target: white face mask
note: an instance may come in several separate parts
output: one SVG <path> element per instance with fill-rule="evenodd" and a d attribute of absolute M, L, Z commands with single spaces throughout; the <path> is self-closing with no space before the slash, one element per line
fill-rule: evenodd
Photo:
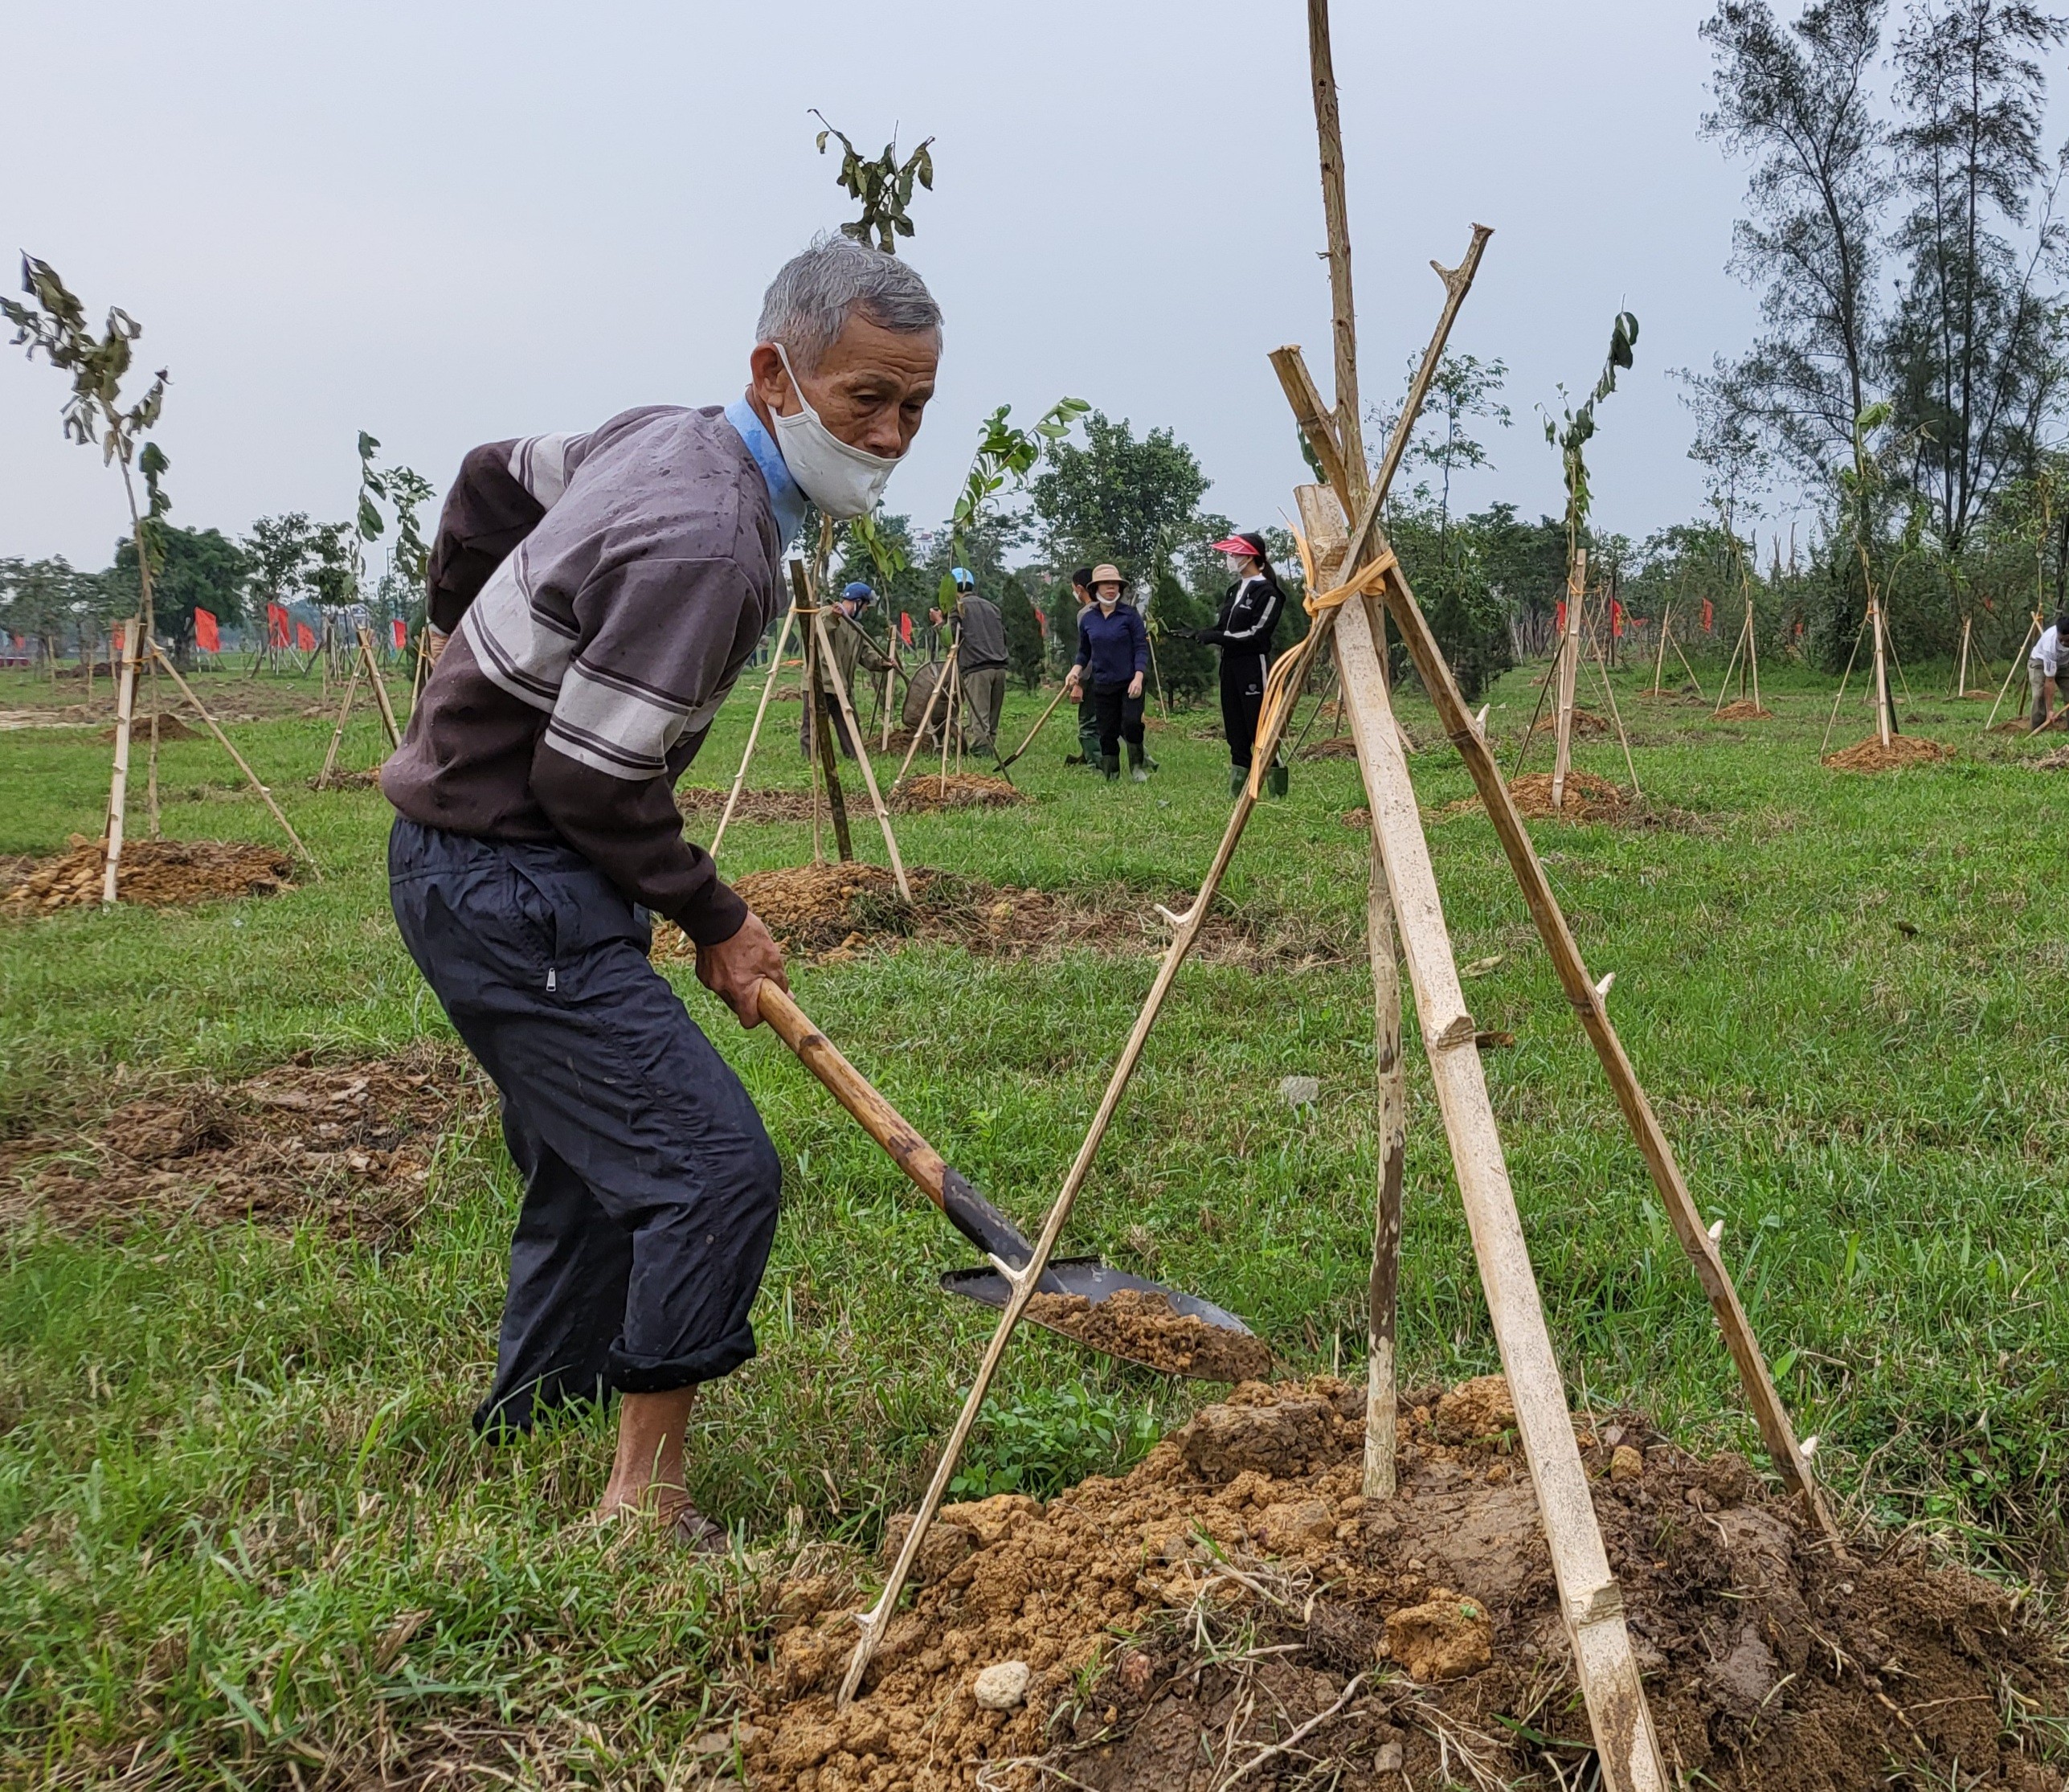
<path fill-rule="evenodd" d="M 1110 595 L 1102 593 L 1096 599 L 1102 614 L 1110 614 L 1117 608 L 1118 601 L 1118 595 Z"/>
<path fill-rule="evenodd" d="M 811 501 L 830 518 L 842 521 L 865 515 L 875 507 L 899 460 L 870 453 L 847 444 L 827 428 L 805 397 L 781 344 L 777 350 L 798 398 L 801 410 L 791 415 L 771 415 L 778 448 L 789 473 Z"/>

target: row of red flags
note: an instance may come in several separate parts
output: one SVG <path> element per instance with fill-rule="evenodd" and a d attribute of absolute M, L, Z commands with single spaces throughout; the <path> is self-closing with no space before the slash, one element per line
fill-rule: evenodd
<path fill-rule="evenodd" d="M 269 647 L 284 649 L 290 646 L 290 624 L 292 621 L 292 645 L 296 652 L 314 652 L 318 644 L 317 636 L 305 623 L 293 620 L 284 607 L 269 603 L 266 611 Z M 194 613 L 196 644 L 202 650 L 215 653 L 221 650 L 219 619 L 207 611 L 197 608 Z M 400 617 L 390 620 L 392 646 L 398 653 L 403 651 L 407 644 L 407 625 Z"/>

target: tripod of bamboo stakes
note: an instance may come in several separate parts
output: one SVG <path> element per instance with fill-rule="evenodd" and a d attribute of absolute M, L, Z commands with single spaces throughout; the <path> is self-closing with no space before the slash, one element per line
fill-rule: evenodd
<path fill-rule="evenodd" d="M 1756 710 L 1761 708 L 1759 689 L 1756 639 L 1754 603 L 1749 576 L 1745 568 L 1743 550 L 1733 535 L 1733 556 L 1738 565 L 1744 606 L 1743 622 L 1720 684 L 1719 695 L 1713 710 L 1713 718 L 1725 707 L 1734 669 L 1739 673 L 1738 701 L 1746 698 L 1749 669 L 1752 701 Z"/>
<path fill-rule="evenodd" d="M 1479 225 L 1458 268 L 1435 267 L 1447 290 L 1444 308 L 1376 473 L 1367 481 L 1356 424 L 1355 349 L 1340 145 L 1325 0 L 1309 0 L 1310 34 L 1332 280 L 1339 405 L 1335 419 L 1312 415 L 1302 425 L 1330 484 L 1295 494 L 1308 531 L 1313 628 L 1272 668 L 1252 770 L 1193 904 L 1183 915 L 1159 910 L 1173 936 L 1087 1133 L 1024 1266 L 993 1262 L 1012 1291 L 877 1602 L 867 1612 L 837 1701 L 851 1701 L 898 1601 L 1006 1345 L 1045 1270 L 1173 983 L 1207 919 L 1317 651 L 1332 638 L 1373 820 L 1368 946 L 1374 976 L 1380 1144 L 1369 1328 L 1366 1487 L 1382 1499 L 1393 1493 L 1395 1309 L 1405 1154 L 1396 939 L 1409 971 L 1447 1140 L 1548 1544 L 1579 1679 L 1609 1792 L 1662 1792 L 1667 1784 L 1615 1581 L 1609 1567 L 1505 1164 L 1384 673 L 1385 618 L 1391 616 L 1444 726 L 1471 772 L 1566 994 L 1597 1053 L 1685 1251 L 1708 1295 L 1777 1469 L 1835 1549 L 1839 1542 L 1725 1267 L 1607 1013 L 1611 976 L 1593 983 L 1505 782 L 1380 528 L 1380 509 L 1490 232 Z"/>
<path fill-rule="evenodd" d="M 825 612 L 816 599 L 824 582 L 831 525 L 824 525 L 818 563 L 809 572 L 803 559 L 788 562 L 793 602 L 784 615 L 771 658 L 770 667 L 724 810 L 708 850 L 715 860 L 737 808 L 784 661 L 784 651 L 795 627 L 802 634 L 804 661 L 800 691 L 804 701 L 808 764 L 812 780 L 813 857 L 816 863 L 823 859 L 819 804 L 823 786 L 840 861 L 852 861 L 855 856 L 832 731 L 824 722 L 824 698 L 830 691 L 855 752 L 861 777 L 881 830 L 898 898 L 908 904 L 913 898 L 886 804 L 878 785 L 855 706 L 832 648 Z"/>
<path fill-rule="evenodd" d="M 316 783 L 321 788 L 330 783 L 362 673 L 368 682 L 391 752 L 400 748 L 401 732 L 382 677 L 371 631 L 362 625 L 358 630 L 357 647 L 326 755 Z"/>

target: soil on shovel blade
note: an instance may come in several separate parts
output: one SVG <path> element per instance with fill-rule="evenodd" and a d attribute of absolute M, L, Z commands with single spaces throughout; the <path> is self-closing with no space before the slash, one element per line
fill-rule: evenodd
<path fill-rule="evenodd" d="M 1830 768 L 1865 774 L 1897 769 L 1912 765 L 1935 763 L 1955 758 L 1954 751 L 1936 741 L 1918 735 L 1894 734 L 1886 747 L 1877 737 L 1871 737 L 1849 748 L 1826 755 L 1821 763 Z"/>
<path fill-rule="evenodd" d="M 913 903 L 900 903 L 889 869 L 864 861 L 802 865 L 750 873 L 734 886 L 788 952 L 816 963 L 840 962 L 916 938 L 959 945 L 971 951 L 1011 957 L 1034 955 L 1078 944 L 1119 953 L 1160 953 L 1170 937 L 1143 894 L 1118 886 L 1068 894 L 1000 887 L 922 866 L 908 869 Z M 1339 942 L 1318 923 L 1298 915 L 1257 917 L 1219 909 L 1204 926 L 1192 955 L 1212 962 L 1257 964 L 1291 969 L 1341 963 L 1363 954 L 1362 941 Z M 689 943 L 670 923 L 656 923 L 654 952 L 664 959 L 685 956 Z M 1190 906 L 1192 894 L 1173 891 L 1164 900 L 1175 909 Z"/>
<path fill-rule="evenodd" d="M 485 1085 L 452 1047 L 423 1041 L 398 1058 L 318 1066 L 301 1058 L 235 1084 L 203 1082 L 156 1089 L 64 1134 L 48 1132 L 0 1145 L 0 1225 L 14 1226 L 35 1214 L 60 1230 L 73 1233 L 188 1218 L 203 1225 L 320 1223 L 333 1235 L 386 1246 L 404 1239 L 423 1204 L 438 1135 L 464 1107 L 480 1105 Z"/>
<path fill-rule="evenodd" d="M 1096 1304 L 1083 1295 L 1037 1293 L 1028 1302 L 1027 1317 L 1092 1348 L 1176 1375 L 1233 1384 L 1268 1375 L 1273 1358 L 1269 1346 L 1253 1336 L 1228 1331 L 1175 1310 L 1164 1295 L 1123 1287 Z"/>
<path fill-rule="evenodd" d="M 117 895 L 121 902 L 173 907 L 214 900 L 274 894 L 291 886 L 292 862 L 284 853 L 251 843 L 164 839 L 125 841 L 117 871 Z M 101 844 L 74 835 L 65 853 L 36 861 L 14 874 L 0 895 L 0 912 L 18 919 L 71 906 L 96 906 L 101 901 L 105 856 Z"/>
<path fill-rule="evenodd" d="M 1413 1401 L 1397 1432 L 1398 1497 L 1380 1503 L 1360 1496 L 1364 1392 L 1336 1381 L 1244 1385 L 1159 1445 L 1123 1479 L 1092 1479 L 1043 1504 L 1016 1494 L 943 1508 L 925 1547 L 911 1607 L 894 1618 L 850 1709 L 834 1708 L 863 1601 L 848 1574 L 818 1573 L 775 1587 L 740 1737 L 751 1785 L 814 1792 L 945 1792 L 949 1787 L 1201 1792 L 1235 1786 L 1407 1792 L 1447 1786 L 1566 1788 L 1597 1783 L 1564 1624 L 1505 1384 L 1496 1376 Z M 2069 1679 L 2058 1651 L 2002 1589 L 1963 1572 L 1867 1543 L 1838 1557 L 1734 1454 L 1695 1459 L 1630 1420 L 1575 1422 L 1671 1783 L 1728 1792 L 1836 1792 L 1950 1786 L 2062 1792 L 2058 1753 Z"/>

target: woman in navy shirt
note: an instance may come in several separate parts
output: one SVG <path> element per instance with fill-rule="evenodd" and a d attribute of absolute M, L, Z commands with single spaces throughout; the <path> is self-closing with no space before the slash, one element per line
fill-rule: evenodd
<path fill-rule="evenodd" d="M 1099 731 L 1102 771 L 1110 782 L 1119 777 L 1119 742 L 1126 739 L 1132 779 L 1147 781 L 1143 725 L 1143 685 L 1150 657 L 1146 627 L 1139 612 L 1121 601 L 1126 582 L 1115 566 L 1104 563 L 1092 570 L 1093 604 L 1079 620 L 1079 651 L 1065 683 L 1073 698 L 1089 683 L 1093 696 Z"/>

